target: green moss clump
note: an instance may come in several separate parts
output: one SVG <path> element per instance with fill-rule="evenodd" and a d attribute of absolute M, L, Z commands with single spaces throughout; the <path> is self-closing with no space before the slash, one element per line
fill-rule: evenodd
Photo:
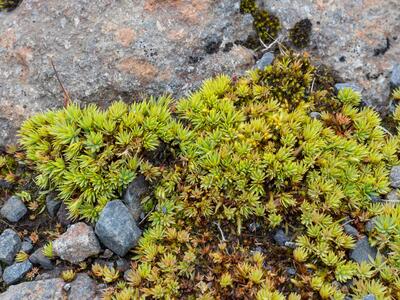
<path fill-rule="evenodd" d="M 255 2 L 255 0 L 242 0 L 240 3 L 240 12 L 243 14 L 248 13 L 252 14 L 256 12 L 257 8 L 257 6 Z"/>
<path fill-rule="evenodd" d="M 257 34 L 259 39 L 266 43 L 271 42 L 277 37 L 279 32 L 281 29 L 281 24 L 279 18 L 267 10 L 259 9 L 256 4 L 254 0 L 242 0 L 240 3 L 240 13 L 250 13 L 253 18 L 253 26 Z"/>
<path fill-rule="evenodd" d="M 253 25 L 260 39 L 261 39 L 265 42 L 270 42 L 277 38 L 278 34 L 281 29 L 281 24 L 279 18 L 273 14 L 265 10 L 257 10 L 253 15 L 254 20 Z"/>
<path fill-rule="evenodd" d="M 349 89 L 341 90 L 337 96 L 319 86 L 313 86 L 317 73 L 307 57 L 290 54 L 277 57 L 272 65 L 263 70 L 252 70 L 247 76 L 234 81 L 223 75 L 206 81 L 198 91 L 174 104 L 164 98 L 128 105 L 118 102 L 105 111 L 99 111 L 93 105 L 82 109 L 73 104 L 64 110 L 42 114 L 27 121 L 21 128 L 21 143 L 38 170 L 38 183 L 42 188 L 58 190 L 74 216 L 93 220 L 107 201 L 120 196 L 124 187 L 140 172 L 153 182 L 154 192 L 142 202 L 148 215 L 143 236 L 135 250 L 134 264 L 125 284 L 120 285 L 104 295 L 105 299 L 271 299 L 344 299 L 346 294 L 359 298 L 372 293 L 380 300 L 400 296 L 398 209 L 392 204 L 373 203 L 370 198 L 385 195 L 390 191 L 388 174 L 392 165 L 399 164 L 398 153 L 400 139 L 398 135 L 390 135 L 382 128 L 380 116 L 372 108 L 360 108 L 361 95 Z M 357 240 L 343 230 L 344 219 L 351 219 L 379 250 L 379 255 L 373 261 L 357 264 L 349 258 Z M 281 249 L 269 239 L 270 231 L 280 227 L 294 231 L 295 251 Z M 169 163 L 157 166 L 147 160 L 161 144 L 170 155 Z M 363 229 L 366 221 L 380 215 L 370 233 Z M 292 279 L 284 272 L 288 266 L 296 268 L 296 274 Z M 316 110 L 321 114 L 320 120 L 311 116 Z M 400 121 L 400 107 L 393 116 Z M 345 283 L 354 281 L 350 290 Z"/>
<path fill-rule="evenodd" d="M 37 115 L 25 122 L 21 128 L 21 137 L 20 142 L 27 151 L 27 158 L 35 164 L 39 174 L 36 179 L 37 185 L 43 189 L 57 191 L 61 199 L 67 203 L 71 216 L 75 218 L 83 218 L 94 221 L 107 202 L 119 196 L 124 188 L 135 178 L 138 173 L 142 173 L 150 180 L 154 179 L 159 173 L 158 167 L 154 166 L 143 156 L 144 152 L 156 151 L 161 143 L 172 144 L 179 129 L 179 124 L 174 122 L 169 108 L 170 98 L 164 97 L 156 101 L 152 100 L 141 103 L 135 103 L 129 106 L 122 102 L 116 102 L 105 111 L 101 111 L 92 105 L 82 109 L 74 104 L 69 106 L 64 110 Z"/>
<path fill-rule="evenodd" d="M 303 19 L 295 24 L 289 31 L 289 38 L 295 47 L 300 48 L 304 48 L 308 46 L 310 42 L 311 35 L 312 29 L 312 24 L 310 20 L 308 19 Z"/>

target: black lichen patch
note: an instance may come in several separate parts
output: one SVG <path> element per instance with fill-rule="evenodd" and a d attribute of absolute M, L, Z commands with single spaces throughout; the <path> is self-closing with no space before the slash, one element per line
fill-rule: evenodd
<path fill-rule="evenodd" d="M 390 48 L 391 44 L 390 46 L 390 41 L 388 37 L 386 39 L 386 45 L 382 47 L 374 49 L 374 56 L 384 55 Z"/>
<path fill-rule="evenodd" d="M 310 42 L 310 40 L 312 29 L 312 25 L 311 21 L 307 18 L 296 23 L 289 31 L 289 38 L 295 47 L 300 48 L 304 48 L 308 46 Z"/>
<path fill-rule="evenodd" d="M 247 40 L 237 40 L 234 42 L 236 45 L 240 45 L 244 47 L 249 49 L 256 50 L 260 48 L 262 46 L 260 40 L 257 35 L 258 34 L 251 34 L 245 39 Z"/>
<path fill-rule="evenodd" d="M 232 49 L 234 44 L 232 42 L 228 42 L 228 44 L 227 42 L 222 50 L 224 52 L 228 52 Z"/>
<path fill-rule="evenodd" d="M 208 54 L 213 54 L 218 52 L 220 47 L 222 43 L 222 40 L 218 38 L 212 37 L 207 41 L 205 48 L 204 46 L 204 51 Z"/>
<path fill-rule="evenodd" d="M 0 0 L 0 11 L 11 11 L 15 9 L 22 1 L 23 0 Z"/>

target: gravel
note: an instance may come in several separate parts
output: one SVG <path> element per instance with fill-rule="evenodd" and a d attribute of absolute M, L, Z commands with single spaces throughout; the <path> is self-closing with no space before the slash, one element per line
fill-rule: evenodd
<path fill-rule="evenodd" d="M 6 267 L 3 273 L 3 281 L 4 281 L 6 285 L 8 285 L 16 283 L 22 279 L 23 279 L 26 274 L 27 273 L 32 269 L 32 265 L 30 261 L 26 259 L 26 261 L 18 263 L 14 263 L 13 265 Z"/>
<path fill-rule="evenodd" d="M 11 229 L 5 229 L 1 235 L 0 236 L 0 261 L 8 265 L 12 264 L 12 263 L 17 252 L 20 250 L 21 246 L 21 240 L 16 232 Z"/>
<path fill-rule="evenodd" d="M 17 222 L 23 218 L 26 214 L 27 213 L 27 209 L 25 205 L 21 199 L 17 196 L 12 196 L 6 201 L 0 211 L 1 216 L 8 220 L 9 222 L 13 222 L 13 223 Z"/>

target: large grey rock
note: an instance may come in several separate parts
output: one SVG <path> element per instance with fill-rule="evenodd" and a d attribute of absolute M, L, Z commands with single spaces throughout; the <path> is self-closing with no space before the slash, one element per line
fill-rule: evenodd
<path fill-rule="evenodd" d="M 393 87 L 398 88 L 396 87 L 400 87 L 400 64 L 396 64 L 395 66 L 394 64 L 392 71 L 390 79 L 390 81 Z"/>
<path fill-rule="evenodd" d="M 53 251 L 54 255 L 58 256 L 63 259 L 71 263 L 78 263 L 83 261 L 88 257 L 96 255 L 100 253 L 101 249 L 100 245 L 94 232 L 92 228 L 84 223 L 80 222 L 69 227 L 67 231 L 59 237 L 53 242 Z"/>
<path fill-rule="evenodd" d="M 55 0 L 40 1 L 34 0 L 24 0 L 18 8 L 10 13 L 0 15 L 0 145 L 14 140 L 16 130 L 22 120 L 36 112 L 63 106 L 63 95 L 49 60 L 51 57 L 63 83 L 73 99 L 84 102 L 96 102 L 102 106 L 120 97 L 133 102 L 142 94 L 156 94 L 171 93 L 175 96 L 181 96 L 199 86 L 203 79 L 220 73 L 239 74 L 250 68 L 254 62 L 253 52 L 234 43 L 238 40 L 245 40 L 252 31 L 252 18 L 239 14 L 238 1 L 224 0 L 203 1 L 193 0 L 177 1 L 141 0 L 123 1 L 115 0 L 79 1 L 67 0 L 63 1 Z M 222 51 L 228 43 L 233 45 L 228 52 Z"/>
<path fill-rule="evenodd" d="M 43 254 L 43 247 L 42 247 L 40 248 L 39 248 L 30 255 L 29 260 L 30 260 L 32 264 L 37 265 L 43 268 L 43 269 L 50 270 L 54 268 L 54 266 L 50 259 Z"/>
<path fill-rule="evenodd" d="M 65 284 L 63 280 L 59 278 L 54 279 L 40 280 L 37 281 L 25 282 L 15 285 L 10 286 L 4 293 L 0 294 L 0 300 L 14 300 L 18 299 L 23 300 L 23 299 L 36 300 L 43 300 L 47 299 L 58 300 L 65 299 L 65 292 L 63 291 L 63 287 Z"/>
<path fill-rule="evenodd" d="M 350 256 L 351 259 L 359 263 L 363 262 L 364 261 L 369 262 L 371 257 L 371 259 L 375 259 L 377 252 L 376 248 L 375 248 L 370 245 L 367 237 L 364 237 L 358 241 L 357 242 L 354 249 L 351 251 Z"/>
<path fill-rule="evenodd" d="M 3 274 L 3 281 L 4 281 L 6 285 L 8 285 L 16 283 L 22 279 L 24 278 L 25 274 L 29 272 L 32 268 L 32 263 L 28 260 L 23 261 L 25 262 L 15 263 L 12 265 L 5 268 Z"/>
<path fill-rule="evenodd" d="M 400 51 L 400 25 L 398 13 L 400 9 L 400 0 L 388 0 L 384 1 L 374 0 L 365 1 L 357 0 L 351 1 L 345 0 L 325 1 L 303 0 L 284 0 L 280 1 L 256 0 L 260 5 L 274 13 L 280 18 L 283 26 L 282 34 L 287 36 L 287 31 L 299 21 L 307 18 L 312 22 L 311 44 L 305 49 L 317 63 L 322 63 L 332 67 L 341 78 L 340 82 L 354 82 L 363 89 L 363 101 L 382 110 L 388 109 L 390 90 L 390 78 L 393 66 L 399 63 Z"/>
<path fill-rule="evenodd" d="M 100 215 L 99 219 L 95 227 L 95 231 L 100 240 L 104 245 L 115 253 L 120 256 L 124 256 L 132 247 L 136 245 L 142 231 L 137 227 L 136 223 L 127 207 L 120 200 L 116 200 L 107 203 Z"/>
<path fill-rule="evenodd" d="M 17 252 L 20 250 L 21 246 L 21 240 L 16 232 L 11 229 L 5 229 L 1 235 L 0 236 L 0 261 L 9 265 L 12 263 Z"/>
<path fill-rule="evenodd" d="M 130 211 L 134 219 L 138 221 L 142 212 L 141 201 L 142 196 L 148 192 L 149 186 L 145 179 L 143 175 L 139 175 L 132 183 L 131 182 L 125 192 L 124 196 L 122 200 Z"/>
<path fill-rule="evenodd" d="M 100 299 L 96 284 L 87 274 L 79 273 L 74 281 L 70 283 L 66 283 L 60 278 L 55 278 L 39 280 L 29 282 L 25 282 L 15 285 L 10 286 L 4 293 L 0 294 L 0 300 L 68 300 L 98 300 Z"/>
<path fill-rule="evenodd" d="M 392 187 L 396 188 L 400 187 L 400 166 L 393 166 L 390 173 L 390 183 Z"/>
<path fill-rule="evenodd" d="M 26 215 L 27 211 L 27 209 L 25 205 L 22 201 L 18 196 L 12 196 L 6 201 L 0 211 L 1 216 L 8 220 L 9 221 L 14 223 L 17 222 Z"/>

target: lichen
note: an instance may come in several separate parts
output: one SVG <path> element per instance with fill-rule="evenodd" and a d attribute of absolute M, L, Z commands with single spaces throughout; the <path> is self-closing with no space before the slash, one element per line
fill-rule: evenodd
<path fill-rule="evenodd" d="M 294 25 L 289 31 L 289 38 L 295 47 L 302 49 L 303 48 L 307 47 L 310 43 L 312 29 L 312 25 L 311 21 L 307 18 L 301 20 Z"/>

